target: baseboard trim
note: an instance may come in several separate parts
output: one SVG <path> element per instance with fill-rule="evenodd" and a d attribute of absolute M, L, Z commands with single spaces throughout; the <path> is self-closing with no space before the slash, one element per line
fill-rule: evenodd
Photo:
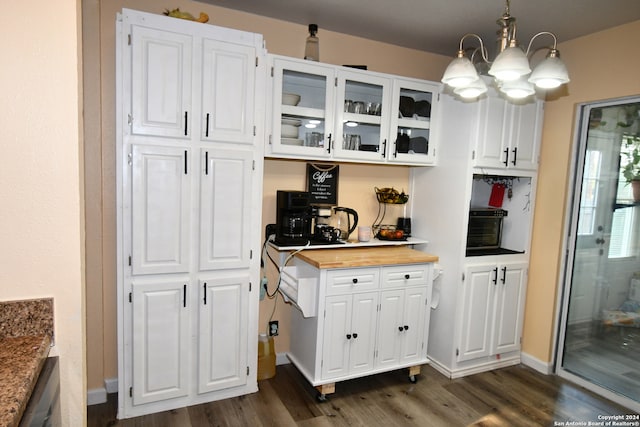
<path fill-rule="evenodd" d="M 288 358 L 286 353 L 282 352 L 284 353 L 277 353 L 276 356 L 276 365 L 282 365 L 289 364 L 290 362 Z"/>
<path fill-rule="evenodd" d="M 105 388 L 96 388 L 98 389 L 87 390 L 87 406 L 95 405 L 100 404 L 107 402 L 107 392 Z"/>
<path fill-rule="evenodd" d="M 437 371 L 450 379 L 460 378 L 471 375 L 520 364 L 521 362 L 520 357 L 512 357 L 514 358 L 504 359 L 498 362 L 494 361 L 473 365 L 469 367 L 455 369 L 453 370 L 433 359 L 429 359 L 432 367 Z"/>
<path fill-rule="evenodd" d="M 118 379 L 116 378 L 111 378 L 109 379 L 105 379 L 104 381 L 105 387 L 107 394 L 117 393 L 118 391 Z"/>
<path fill-rule="evenodd" d="M 107 402 L 107 394 L 117 393 L 118 389 L 118 378 L 113 378 L 109 379 L 104 379 L 104 387 L 95 389 L 87 390 L 87 406 L 99 404 Z"/>
<path fill-rule="evenodd" d="M 531 368 L 545 375 L 549 375 L 554 373 L 553 364 L 550 362 L 545 362 L 529 354 L 522 352 L 521 355 L 521 362 L 522 364 Z"/>

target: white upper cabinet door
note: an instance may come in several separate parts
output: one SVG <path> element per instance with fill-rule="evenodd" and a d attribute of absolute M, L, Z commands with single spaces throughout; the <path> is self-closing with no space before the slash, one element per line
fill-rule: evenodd
<path fill-rule="evenodd" d="M 205 140 L 252 144 L 253 142 L 256 55 L 255 48 L 215 40 L 203 39 L 202 91 L 202 133 L 201 138 Z"/>
<path fill-rule="evenodd" d="M 331 66 L 305 61 L 272 56 L 272 112 L 270 144 L 267 150 L 271 152 L 301 158 L 330 158 L 334 137 L 335 68 Z"/>
<path fill-rule="evenodd" d="M 479 167 L 483 167 L 504 168 L 508 166 L 508 162 L 510 131 L 511 116 L 513 111 L 505 100 L 494 94 L 488 94 L 486 98 L 478 100 L 478 127 L 477 136 L 478 140 L 476 146 L 474 166 Z"/>
<path fill-rule="evenodd" d="M 132 263 L 132 275 L 185 272 L 189 271 L 190 255 L 190 240 L 189 236 L 190 224 L 189 208 L 191 201 L 191 182 L 190 153 L 188 149 L 142 145 L 133 145 L 131 155 L 132 205 Z"/>
<path fill-rule="evenodd" d="M 244 385 L 247 381 L 247 343 L 249 283 L 249 274 L 230 277 L 216 278 L 212 280 L 200 280 L 200 286 L 201 290 L 199 324 L 198 393 L 204 393 Z"/>
<path fill-rule="evenodd" d="M 493 331 L 492 348 L 492 354 L 499 354 L 519 350 L 521 346 L 520 340 L 523 325 L 526 281 L 527 263 L 509 263 L 499 266 L 498 292 L 497 293 Z"/>
<path fill-rule="evenodd" d="M 537 170 L 538 164 L 543 116 L 543 102 L 539 100 L 538 101 L 514 106 L 511 148 L 510 161 L 510 168 L 526 170 Z"/>
<path fill-rule="evenodd" d="M 390 136 L 388 161 L 392 163 L 433 165 L 436 161 L 436 136 L 432 130 L 432 124 L 437 119 L 439 84 L 430 83 L 408 79 L 395 79 L 394 83 L 390 115 Z"/>
<path fill-rule="evenodd" d="M 474 158 L 474 166 L 501 169 L 536 170 L 538 166 L 539 149 L 543 112 L 543 100 L 527 100 L 520 103 L 510 102 L 500 96 L 492 90 L 487 97 L 478 101 L 478 123 L 477 140 Z"/>
<path fill-rule="evenodd" d="M 132 354 L 133 360 L 132 377 L 132 390 L 133 404 L 137 405 L 186 396 L 188 392 L 189 350 L 189 327 L 187 301 L 187 285 L 182 282 L 163 282 L 165 283 L 142 284 L 134 283 L 132 287 Z"/>
<path fill-rule="evenodd" d="M 202 149 L 201 160 L 203 167 L 201 171 L 200 238 L 200 270 L 208 270 L 249 267 L 250 246 L 252 181 L 253 156 L 251 152 L 243 151 Z"/>
<path fill-rule="evenodd" d="M 190 138 L 192 82 L 191 72 L 193 39 L 190 35 L 133 25 L 131 29 L 132 57 L 132 71 L 131 80 L 132 90 L 131 133 L 141 135 L 148 135 L 187 139 Z"/>
<path fill-rule="evenodd" d="M 388 154 L 389 121 L 383 119 L 389 117 L 389 101 L 391 93 L 391 79 L 370 73 L 344 70 L 338 70 L 335 112 L 335 126 L 333 144 L 334 157 L 354 160 L 384 162 Z"/>

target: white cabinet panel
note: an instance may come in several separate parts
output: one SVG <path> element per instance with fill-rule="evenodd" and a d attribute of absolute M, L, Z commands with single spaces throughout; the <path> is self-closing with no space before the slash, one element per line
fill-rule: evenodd
<path fill-rule="evenodd" d="M 247 337 L 245 331 L 247 327 L 247 316 L 249 289 L 249 274 L 238 276 L 201 281 L 202 297 L 200 301 L 199 328 L 199 348 L 198 393 L 204 393 L 241 385 L 247 383 Z"/>
<path fill-rule="evenodd" d="M 189 335 L 188 310 L 186 306 L 187 286 L 184 282 L 161 282 L 150 284 L 134 284 L 132 294 L 132 306 L 133 383 L 132 387 L 133 401 L 136 405 L 184 396 L 188 395 Z"/>
<path fill-rule="evenodd" d="M 499 291 L 496 298 L 495 317 L 493 330 L 494 334 L 492 342 L 492 352 L 496 354 L 519 350 L 521 346 L 520 340 L 523 325 L 524 313 L 526 273 L 527 263 L 509 263 L 501 266 L 500 270 L 501 278 L 499 282 Z"/>
<path fill-rule="evenodd" d="M 254 122 L 253 114 L 255 94 L 255 84 L 256 54 L 254 48 L 220 41 L 205 39 L 203 43 L 202 100 L 202 118 L 203 122 L 202 139 L 209 140 L 252 144 L 254 136 L 253 126 Z"/>
<path fill-rule="evenodd" d="M 459 352 L 457 360 L 461 361 L 496 355 L 519 350 L 521 346 L 520 340 L 522 331 L 524 312 L 527 263 L 510 262 L 505 263 L 468 266 L 466 270 L 463 296 L 461 334 Z"/>
<path fill-rule="evenodd" d="M 131 27 L 132 59 L 131 89 L 132 93 L 132 134 L 151 135 L 179 138 L 189 138 L 191 100 L 191 67 L 193 38 L 189 35 L 136 25 Z"/>
<path fill-rule="evenodd" d="M 378 329 L 378 340 L 376 364 L 377 367 L 392 366 L 396 366 L 398 362 L 400 353 L 404 322 L 403 315 L 405 291 L 401 289 L 394 289 L 381 292 L 380 303 L 380 309 Z"/>
<path fill-rule="evenodd" d="M 497 266 L 474 266 L 466 268 L 462 307 L 462 316 L 460 345 L 457 360 L 462 361 L 490 355 L 490 344 L 492 321 L 493 296 L 497 285 Z"/>
<path fill-rule="evenodd" d="M 189 250 L 189 231 L 190 225 L 188 209 L 191 201 L 191 185 L 189 161 L 189 150 L 183 148 L 133 145 L 131 153 L 132 169 L 132 271 L 134 275 L 141 274 L 188 272 L 190 259 Z"/>
<path fill-rule="evenodd" d="M 251 187 L 253 157 L 251 152 L 227 150 L 202 150 L 202 158 L 204 165 L 201 176 L 200 254 L 200 270 L 248 267 L 250 252 L 250 220 L 252 213 L 251 205 L 252 185 Z"/>
<path fill-rule="evenodd" d="M 374 292 L 370 293 L 359 293 L 353 295 L 353 312 L 351 324 L 351 328 L 346 337 L 350 343 L 350 359 L 349 373 L 353 374 L 356 373 L 370 371 L 373 367 L 375 344 L 375 337 L 378 297 L 378 293 Z M 348 337 L 349 333 L 351 336 L 350 340 Z"/>
<path fill-rule="evenodd" d="M 427 297 L 428 290 L 425 286 L 420 288 L 411 288 L 406 290 L 405 303 L 403 313 L 404 313 L 402 339 L 402 345 L 400 355 L 400 363 L 407 363 L 423 359 L 426 355 L 424 338 L 425 318 L 429 308 Z"/>
<path fill-rule="evenodd" d="M 351 328 L 352 308 L 352 299 L 350 295 L 335 296 L 327 297 L 325 305 L 324 330 L 322 358 L 322 378 L 331 378 L 343 376 L 348 373 L 349 363 L 349 342 L 346 336 L 349 332 Z"/>

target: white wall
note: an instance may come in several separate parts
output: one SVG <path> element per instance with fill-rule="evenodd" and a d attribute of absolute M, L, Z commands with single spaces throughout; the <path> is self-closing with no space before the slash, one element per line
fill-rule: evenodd
<path fill-rule="evenodd" d="M 4 2 L 0 19 L 0 36 L 3 56 L 0 74 L 0 300 L 27 299 L 45 297 L 54 297 L 55 344 L 50 353 L 60 357 L 61 379 L 61 398 L 63 425 L 76 427 L 86 424 L 85 383 L 85 361 L 83 249 L 84 243 L 82 204 L 80 113 L 79 1 L 74 0 L 34 0 L 27 2 Z"/>

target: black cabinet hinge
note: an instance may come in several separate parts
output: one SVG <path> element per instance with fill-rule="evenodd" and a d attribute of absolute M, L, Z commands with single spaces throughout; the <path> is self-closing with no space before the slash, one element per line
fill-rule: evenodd
<path fill-rule="evenodd" d="M 128 295 L 129 299 L 129 302 L 132 303 L 132 292 L 129 292 L 129 297 Z"/>
<path fill-rule="evenodd" d="M 256 56 L 255 61 L 255 66 L 258 67 L 259 61 L 259 57 Z"/>
<path fill-rule="evenodd" d="M 131 34 L 129 34 L 127 35 L 128 45 L 130 46 L 132 43 L 132 38 Z"/>
<path fill-rule="evenodd" d="M 131 386 L 129 389 L 129 396 L 132 397 L 133 395 L 133 390 Z"/>
<path fill-rule="evenodd" d="M 246 368 L 246 374 L 248 377 L 250 373 L 250 369 L 248 365 Z"/>
<path fill-rule="evenodd" d="M 456 349 L 456 356 L 459 356 L 459 349 Z"/>
<path fill-rule="evenodd" d="M 253 291 L 252 290 L 252 282 L 249 282 L 249 292 Z"/>
<path fill-rule="evenodd" d="M 128 257 L 128 265 L 131 266 L 132 264 L 132 257 L 130 254 Z"/>

